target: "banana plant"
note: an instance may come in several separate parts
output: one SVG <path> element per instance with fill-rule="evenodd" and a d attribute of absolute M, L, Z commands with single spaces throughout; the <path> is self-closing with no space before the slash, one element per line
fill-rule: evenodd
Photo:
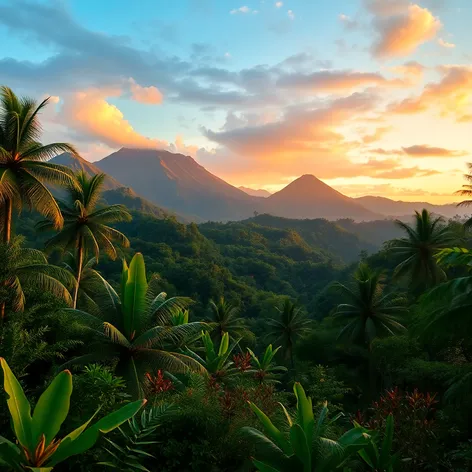
<path fill-rule="evenodd" d="M 385 434 L 380 448 L 380 450 L 375 441 L 376 437 L 373 437 L 371 442 L 364 448 L 357 452 L 371 470 L 378 472 L 393 472 L 401 470 L 400 465 L 401 462 L 398 454 L 393 454 L 392 451 L 394 432 L 394 420 L 391 414 L 387 418 L 386 423 Z"/>
<path fill-rule="evenodd" d="M 36 472 L 51 472 L 56 465 L 74 455 L 81 454 L 95 445 L 101 434 L 107 434 L 134 416 L 147 401 L 141 400 L 130 403 L 101 419 L 91 426 L 91 422 L 98 411 L 86 422 L 81 426 L 61 439 L 56 437 L 69 412 L 70 402 L 73 386 L 71 373 L 67 370 L 59 373 L 40 397 L 31 416 L 31 407 L 20 384 L 12 372 L 5 359 L 0 358 L 4 376 L 4 388 L 7 398 L 7 403 L 11 418 L 12 428 L 16 438 L 16 444 L 0 436 L 0 465 L 6 466 L 18 472 L 29 470 Z"/>
<path fill-rule="evenodd" d="M 239 340 L 230 345 L 229 333 L 224 333 L 217 349 L 208 332 L 202 332 L 201 338 L 203 342 L 204 353 L 204 357 L 202 357 L 193 351 L 187 348 L 189 356 L 198 361 L 215 380 L 226 380 L 240 373 L 237 368 L 233 367 L 234 363 L 229 359 L 231 354 L 239 342 Z"/>
<path fill-rule="evenodd" d="M 271 345 L 267 346 L 261 359 L 258 358 L 251 349 L 247 348 L 247 349 L 256 367 L 247 371 L 248 374 L 252 374 L 257 381 L 262 384 L 277 384 L 281 382 L 277 379 L 288 370 L 282 366 L 277 366 L 273 360 L 276 354 L 281 347 L 279 346 L 274 350 Z"/>
<path fill-rule="evenodd" d="M 340 414 L 328 422 L 328 408 L 325 402 L 316 420 L 313 411 L 311 398 L 307 397 L 303 388 L 300 383 L 294 383 L 294 391 L 297 401 L 295 420 L 291 417 L 286 408 L 281 404 L 289 429 L 288 433 L 283 432 L 274 425 L 268 416 L 263 413 L 254 403 L 248 403 L 262 424 L 264 432 L 251 427 L 246 427 L 242 429 L 258 446 L 256 456 L 253 462 L 260 472 L 326 472 L 334 470 L 341 466 L 349 457 L 370 443 L 370 437 L 365 429 L 358 425 L 348 431 L 336 441 L 325 436 L 326 430 L 342 415 Z"/>

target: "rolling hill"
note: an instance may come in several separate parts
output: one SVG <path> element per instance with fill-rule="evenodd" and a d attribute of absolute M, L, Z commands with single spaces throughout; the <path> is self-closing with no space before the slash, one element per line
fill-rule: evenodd
<path fill-rule="evenodd" d="M 254 189 L 242 186 L 240 186 L 239 189 L 251 196 L 266 198 L 270 196 L 272 194 L 266 190 L 262 189 Z"/>

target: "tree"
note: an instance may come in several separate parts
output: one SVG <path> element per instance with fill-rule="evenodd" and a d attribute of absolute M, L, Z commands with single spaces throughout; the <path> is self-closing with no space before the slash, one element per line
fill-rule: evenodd
<path fill-rule="evenodd" d="M 245 322 L 243 318 L 239 317 L 239 308 L 230 302 L 225 301 L 224 297 L 221 297 L 216 303 L 212 299 L 209 304 L 210 308 L 210 314 L 208 321 L 215 327 L 212 331 L 212 337 L 215 341 L 220 342 L 224 334 L 228 333 L 231 338 L 236 339 L 242 339 L 248 341 L 253 341 L 255 337 L 253 333 L 245 326 Z"/>
<path fill-rule="evenodd" d="M 431 214 L 425 209 L 420 213 L 415 211 L 415 220 L 413 226 L 397 220 L 396 225 L 405 231 L 406 237 L 392 240 L 389 246 L 395 254 L 402 259 L 395 269 L 395 275 L 400 277 L 409 274 L 412 286 L 417 289 L 421 289 L 433 286 L 446 278 L 445 273 L 437 263 L 434 256 L 441 249 L 447 247 L 453 243 L 456 238 L 454 234 L 448 227 L 443 224 L 443 219 L 440 217 L 433 218 Z"/>
<path fill-rule="evenodd" d="M 458 207 L 463 206 L 468 206 L 472 205 L 472 163 L 467 163 L 469 173 L 464 175 L 464 177 L 468 183 L 462 186 L 462 189 L 456 192 L 459 195 L 467 197 L 468 199 L 461 202 L 457 205 Z M 472 216 L 465 222 L 464 226 L 468 228 L 472 226 Z"/>
<path fill-rule="evenodd" d="M 267 322 L 269 329 L 268 336 L 274 339 L 276 343 L 281 345 L 283 351 L 286 359 L 289 359 L 293 369 L 294 366 L 293 349 L 297 339 L 303 335 L 309 332 L 311 322 L 303 317 L 301 310 L 301 308 L 298 308 L 287 298 L 281 308 L 277 307 L 276 308 L 280 315 L 279 319 L 272 319 Z"/>
<path fill-rule="evenodd" d="M 252 350 L 248 348 L 247 349 L 255 365 L 255 366 L 248 370 L 247 374 L 252 374 L 255 379 L 261 384 L 277 384 L 281 383 L 278 379 L 288 370 L 285 367 L 276 365 L 274 358 L 280 347 L 273 349 L 271 344 L 269 344 L 260 358 L 256 356 Z"/>
<path fill-rule="evenodd" d="M 330 438 L 327 434 L 330 426 L 341 417 L 341 413 L 329 420 L 327 405 L 325 401 L 315 421 L 311 398 L 307 397 L 303 388 L 297 381 L 294 385 L 294 391 L 297 401 L 295 419 L 290 416 L 286 408 L 280 403 L 288 424 L 289 434 L 286 434 L 275 426 L 267 415 L 260 410 L 256 405 L 250 402 L 250 406 L 263 426 L 264 432 L 251 427 L 244 427 L 243 432 L 252 439 L 256 446 L 256 458 L 253 462 L 258 471 L 265 472 L 271 471 L 276 472 L 290 471 L 297 472 L 326 472 L 340 470 L 346 459 L 370 444 L 370 439 L 366 429 L 358 425 L 345 433 L 337 440 Z"/>
<path fill-rule="evenodd" d="M 0 320 L 4 319 L 7 305 L 14 312 L 22 312 L 25 307 L 25 289 L 32 287 L 36 289 L 51 293 L 72 305 L 72 298 L 65 285 L 73 283 L 74 279 L 65 269 L 48 264 L 45 255 L 39 250 L 22 247 L 23 237 L 15 237 L 8 243 L 0 242 Z"/>
<path fill-rule="evenodd" d="M 73 146 L 66 143 L 54 143 L 43 145 L 39 140 L 41 132 L 41 128 L 38 117 L 41 110 L 47 105 L 49 98 L 42 101 L 39 105 L 33 100 L 29 98 L 18 98 L 10 88 L 4 86 L 0 88 L 0 229 L 3 234 L 3 241 L 8 243 L 11 237 L 12 217 L 13 209 L 20 211 L 24 205 L 35 210 L 47 218 L 51 218 L 54 228 L 62 228 L 63 220 L 59 207 L 50 190 L 46 187 L 45 183 L 64 185 L 71 181 L 71 171 L 66 167 L 50 163 L 44 162 L 62 152 L 68 152 L 74 155 L 78 155 Z"/>
<path fill-rule="evenodd" d="M 156 285 L 158 279 L 154 278 L 147 282 L 143 254 L 136 253 L 129 266 L 124 262 L 122 271 L 120 295 L 102 278 L 103 288 L 95 295 L 96 309 L 89 312 L 73 309 L 66 310 L 79 323 L 95 336 L 95 341 L 88 345 L 86 354 L 71 360 L 67 365 L 79 363 L 83 364 L 103 359 L 117 361 L 116 373 L 126 380 L 128 390 L 134 398 L 143 396 L 143 384 L 146 372 L 153 372 L 159 369 L 175 372 L 187 372 L 189 368 L 202 371 L 201 365 L 189 356 L 171 350 L 177 345 L 181 345 L 184 339 L 191 338 L 205 328 L 207 324 L 199 322 L 187 323 L 176 326 L 172 325 L 171 320 L 175 312 L 183 310 L 191 303 L 190 299 L 182 297 L 167 298 L 165 293 L 158 293 Z"/>
<path fill-rule="evenodd" d="M 351 342 L 366 346 L 370 351 L 372 341 L 377 337 L 393 335 L 406 329 L 400 322 L 399 316 L 406 313 L 405 300 L 394 293 L 385 293 L 382 275 L 378 272 L 373 270 L 365 263 L 361 263 L 354 274 L 354 283 L 351 287 L 337 282 L 332 286 L 346 302 L 338 305 L 335 315 L 346 320 L 346 324 L 339 334 L 340 339 L 347 339 Z"/>
<path fill-rule="evenodd" d="M 76 278 L 77 283 L 73 292 L 74 309 L 77 305 L 78 295 L 85 255 L 89 252 L 93 253 L 98 262 L 100 251 L 104 251 L 111 259 L 116 259 L 117 253 L 114 243 L 118 242 L 125 247 L 129 247 L 129 241 L 123 234 L 108 225 L 114 223 L 131 220 L 131 215 L 123 205 L 115 205 L 98 207 L 105 178 L 105 174 L 99 174 L 89 177 L 82 171 L 75 174 L 75 180 L 67 186 L 68 202 L 61 202 L 61 209 L 64 221 L 64 225 L 61 231 L 46 242 L 46 250 L 58 249 L 75 251 L 77 264 Z M 53 225 L 48 221 L 44 221 L 37 224 L 38 229 L 44 231 L 51 230 Z"/>

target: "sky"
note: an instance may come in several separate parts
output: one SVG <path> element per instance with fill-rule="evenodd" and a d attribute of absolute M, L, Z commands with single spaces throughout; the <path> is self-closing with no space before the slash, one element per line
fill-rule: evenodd
<path fill-rule="evenodd" d="M 83 157 L 91 161 L 99 160 L 122 147 L 159 148 L 190 155 L 205 168 L 234 185 L 277 191 L 302 174 L 312 174 L 349 196 L 378 195 L 398 200 L 446 203 L 461 199 L 453 193 L 463 185 L 467 162 L 472 161 L 472 52 L 466 47 L 472 43 L 472 4 L 471 0 L 138 0 L 0 0 L 0 84 L 9 86 L 18 94 L 51 99 L 43 114 L 44 141 L 65 141 L 75 144 Z"/>

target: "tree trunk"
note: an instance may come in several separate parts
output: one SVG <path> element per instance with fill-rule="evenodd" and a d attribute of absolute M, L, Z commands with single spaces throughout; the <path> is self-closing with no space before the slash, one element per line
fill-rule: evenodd
<path fill-rule="evenodd" d="M 4 205 L 5 211 L 4 218 L 3 227 L 4 225 L 3 232 L 4 230 L 3 238 L 3 242 L 8 244 L 10 242 L 11 236 L 12 213 L 12 202 L 10 199 L 6 199 Z"/>
<path fill-rule="evenodd" d="M 76 281 L 76 285 L 74 291 L 73 304 L 73 308 L 76 309 L 77 305 L 78 296 L 78 292 L 81 279 L 83 263 L 83 244 L 82 237 L 81 239 L 80 237 L 77 251 L 78 265 Z"/>
<path fill-rule="evenodd" d="M 4 213 L 3 230 L 3 241 L 6 245 L 10 243 L 11 235 L 12 213 L 12 202 L 10 199 L 6 199 L 4 205 L 4 209 L 5 215 Z M 5 318 L 6 310 L 6 302 L 2 302 L 0 305 L 0 318 L 2 324 Z"/>

